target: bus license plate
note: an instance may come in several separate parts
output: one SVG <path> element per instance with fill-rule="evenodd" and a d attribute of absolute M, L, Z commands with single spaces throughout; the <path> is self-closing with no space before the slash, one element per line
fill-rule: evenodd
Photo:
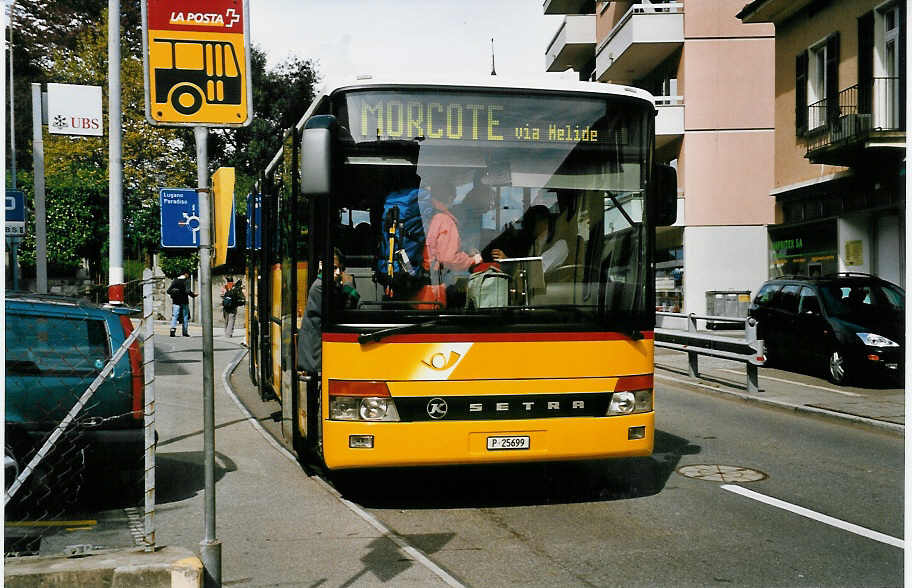
<path fill-rule="evenodd" d="M 525 450 L 530 449 L 530 436 L 492 436 L 487 438 L 487 449 L 492 451 L 497 450 Z"/>

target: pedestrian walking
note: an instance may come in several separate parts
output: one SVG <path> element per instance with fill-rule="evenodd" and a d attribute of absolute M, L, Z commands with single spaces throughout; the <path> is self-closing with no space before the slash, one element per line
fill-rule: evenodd
<path fill-rule="evenodd" d="M 182 327 L 182 335 L 186 337 L 190 336 L 188 331 L 189 325 L 189 298 L 198 296 L 191 291 L 188 281 L 190 272 L 184 271 L 176 278 L 172 282 L 167 291 L 172 300 L 172 317 L 170 325 L 170 336 L 174 338 L 177 324 L 180 320 Z"/>
<path fill-rule="evenodd" d="M 225 329 L 224 333 L 226 337 L 232 337 L 238 308 L 244 305 L 246 301 L 243 292 L 243 288 L 242 279 L 235 282 L 232 276 L 228 276 L 221 292 L 222 300 L 223 317 L 225 321 Z"/>

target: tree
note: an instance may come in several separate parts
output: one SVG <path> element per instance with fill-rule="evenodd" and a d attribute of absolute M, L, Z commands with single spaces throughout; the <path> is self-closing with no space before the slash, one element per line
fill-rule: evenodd
<path fill-rule="evenodd" d="M 159 229 L 158 191 L 160 187 L 189 185 L 195 174 L 192 140 L 187 130 L 152 126 L 144 120 L 144 83 L 141 57 L 123 45 L 121 66 L 123 147 L 123 215 L 125 248 L 129 251 L 151 252 L 158 249 Z M 108 206 L 108 137 L 75 137 L 47 135 L 45 141 L 49 263 L 73 270 L 83 257 L 88 259 L 93 278 L 100 280 L 108 232 L 107 214 Z M 58 82 L 102 86 L 106 91 L 107 69 L 106 19 L 103 15 L 92 27 L 87 27 L 78 37 L 73 47 L 61 46 L 52 50 L 44 65 Z M 34 235 L 24 241 L 21 258 L 24 265 L 34 264 Z M 107 95 L 104 104 L 105 115 L 104 128 L 108 128 Z"/>

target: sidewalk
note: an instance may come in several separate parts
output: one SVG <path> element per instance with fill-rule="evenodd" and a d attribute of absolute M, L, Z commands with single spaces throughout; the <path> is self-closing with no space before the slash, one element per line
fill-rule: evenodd
<path fill-rule="evenodd" d="M 842 419 L 900 433 L 904 433 L 905 395 L 903 389 L 885 384 L 876 384 L 871 387 L 837 386 L 813 373 L 803 373 L 763 367 L 759 368 L 759 394 L 747 393 L 745 364 L 706 356 L 699 356 L 699 378 L 689 378 L 687 353 L 661 348 L 655 348 L 656 383 L 670 382 L 738 397 L 743 399 L 797 411 Z"/>
<path fill-rule="evenodd" d="M 369 586 L 389 585 L 416 586 L 445 585 L 445 581 L 422 560 L 423 554 L 414 552 L 381 525 L 362 516 L 321 479 L 309 476 L 290 455 L 262 436 L 257 422 L 238 406 L 226 387 L 234 366 L 245 356 L 243 330 L 238 328 L 230 339 L 217 328 L 214 337 L 217 525 L 215 538 L 222 543 L 222 585 Z M 156 322 L 156 428 L 159 434 L 156 459 L 156 543 L 161 549 L 149 555 L 135 549 L 106 550 L 77 557 L 53 556 L 12 558 L 5 562 L 4 583 L 8 586 L 202 586 L 202 572 L 198 553 L 204 536 L 205 508 L 203 448 L 201 329 L 191 325 L 189 338 L 168 336 L 169 324 Z M 245 373 L 234 381 L 249 382 Z"/>

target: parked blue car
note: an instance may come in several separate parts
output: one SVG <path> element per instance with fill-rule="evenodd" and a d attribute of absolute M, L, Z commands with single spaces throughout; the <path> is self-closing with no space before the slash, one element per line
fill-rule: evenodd
<path fill-rule="evenodd" d="M 97 305 L 70 297 L 16 293 L 6 293 L 6 361 L 5 384 L 6 472 L 21 471 L 36 450 L 65 417 L 134 329 L 129 317 L 136 311 L 129 308 Z M 79 469 L 96 467 L 141 470 L 144 446 L 143 409 L 144 404 L 141 343 L 137 340 L 129 348 L 76 417 L 55 448 L 56 460 L 46 467 Z"/>

